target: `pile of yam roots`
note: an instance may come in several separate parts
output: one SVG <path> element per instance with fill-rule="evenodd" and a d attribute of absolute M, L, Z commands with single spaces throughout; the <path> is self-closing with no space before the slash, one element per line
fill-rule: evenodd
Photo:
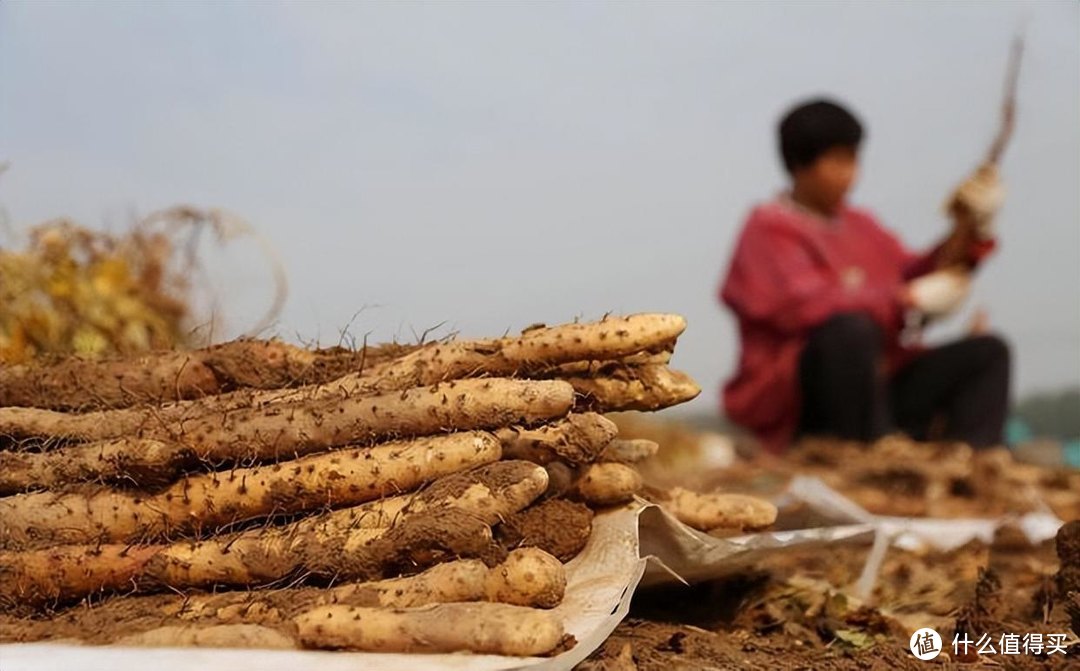
<path fill-rule="evenodd" d="M 0 642 L 50 640 L 96 644 L 342 649 L 387 652 L 473 652 L 524 656 L 554 654 L 574 644 L 551 609 L 564 599 L 567 562 L 588 543 L 594 512 L 648 494 L 633 463 L 656 452 L 655 442 L 621 439 L 604 411 L 657 410 L 692 399 L 700 390 L 690 378 L 666 366 L 685 321 L 677 315 L 641 314 L 586 323 L 531 327 L 516 337 L 309 351 L 275 341 L 242 340 L 205 349 L 107 361 L 69 360 L 0 369 Z M 681 490 L 650 495 L 697 528 L 758 528 L 772 523 L 776 511 L 764 502 L 730 495 L 698 495 Z"/>

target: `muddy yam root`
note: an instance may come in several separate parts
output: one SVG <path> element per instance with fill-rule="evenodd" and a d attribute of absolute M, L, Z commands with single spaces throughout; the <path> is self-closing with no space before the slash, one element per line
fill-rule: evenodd
<path fill-rule="evenodd" d="M 168 625 L 136 634 L 117 637 L 111 643 L 119 646 L 130 647 L 182 647 L 227 648 L 290 649 L 295 649 L 299 647 L 294 639 L 278 630 L 254 624 L 224 624 L 203 627 Z"/>
<path fill-rule="evenodd" d="M 664 367 L 650 365 L 624 369 L 610 376 L 600 377 L 570 377 L 566 379 L 584 399 L 580 406 L 604 412 L 610 412 L 634 410 L 641 411 L 653 411 L 680 404 L 693 399 L 700 393 L 700 388 L 687 374 Z"/>
<path fill-rule="evenodd" d="M 375 652 L 427 653 L 445 653 L 468 651 L 477 653 L 519 656 L 543 655 L 557 647 L 563 638 L 563 628 L 557 617 L 550 612 L 525 607 L 493 603 L 471 603 L 467 604 L 443 604 L 417 609 L 378 609 L 343 606 L 330 606 L 314 609 L 294 619 L 299 637 L 306 647 L 356 650 Z"/>
<path fill-rule="evenodd" d="M 529 462 L 497 462 L 471 471 L 450 476 L 412 496 L 403 497 L 386 529 L 357 526 L 357 520 L 369 520 L 370 512 L 365 505 L 322 514 L 282 526 L 217 536 L 203 541 L 153 545 L 72 545 L 17 552 L 0 553 L 0 598 L 12 604 L 37 605 L 75 599 L 102 591 L 178 589 L 218 585 L 254 586 L 303 572 L 366 578 L 381 577 L 382 563 L 404 561 L 410 572 L 439 552 L 436 558 L 452 557 L 452 553 L 490 558 L 498 556 L 492 552 L 490 526 L 526 507 L 544 491 L 547 483 L 545 470 Z M 420 530 L 428 530 L 441 519 L 446 523 L 428 539 L 437 544 L 424 551 L 425 556 L 408 559 L 408 548 L 423 534 L 410 527 L 415 517 Z M 392 547 L 396 539 L 402 543 L 400 548 Z"/>
<path fill-rule="evenodd" d="M 310 351 L 278 341 L 239 340 L 188 352 L 158 352 L 131 359 L 104 361 L 72 357 L 48 365 L 32 364 L 0 368 L 0 406 L 18 406 L 65 410 L 121 408 L 139 404 L 184 400 L 218 394 L 239 388 L 276 389 L 302 383 L 324 382 L 348 373 L 363 355 L 345 350 Z"/>
<path fill-rule="evenodd" d="M 499 459 L 502 451 L 497 439 L 485 432 L 464 432 L 315 455 L 279 464 L 187 477 L 160 493 L 152 495 L 104 489 L 87 492 L 39 492 L 0 498 L 0 549 L 40 547 L 53 544 L 84 544 L 146 540 L 178 532 L 192 533 L 209 532 L 220 526 L 277 513 L 294 513 L 329 505 L 346 506 L 413 489 L 440 476 Z"/>
<path fill-rule="evenodd" d="M 388 528 L 358 528 L 351 526 L 357 509 L 346 509 L 299 521 L 284 527 L 252 531 L 190 543 L 175 544 L 160 552 L 145 571 L 155 582 L 175 588 L 217 585 L 255 585 L 272 581 L 303 570 L 314 572 L 325 563 L 324 557 L 364 557 L 367 549 L 385 537 L 392 537 L 394 528 L 418 516 L 427 516 L 434 519 L 452 509 L 487 527 L 524 508 L 542 493 L 547 484 L 546 473 L 541 467 L 525 462 L 499 462 L 470 472 L 451 475 L 412 497 L 402 508 Z"/>
<path fill-rule="evenodd" d="M 0 497 L 36 489 L 58 489 L 73 483 L 93 481 L 147 489 L 159 488 L 174 481 L 187 469 L 196 465 L 198 460 L 193 450 L 177 443 L 137 438 L 122 438 L 92 443 L 78 444 L 45 451 L 16 450 L 0 451 Z"/>
<path fill-rule="evenodd" d="M 364 545 L 349 547 L 349 536 L 323 537 L 275 534 L 265 536 L 245 535 L 231 544 L 222 538 L 203 543 L 179 543 L 155 546 L 65 546 L 22 552 L 0 553 L 0 604 L 10 611 L 74 601 L 95 593 L 113 591 L 156 591 L 207 585 L 259 585 L 296 575 L 327 579 L 372 580 L 415 573 L 436 564 L 459 558 L 479 558 L 492 564 L 505 560 L 506 552 L 493 542 L 490 526 L 470 512 L 451 508 L 413 516 Z"/>
<path fill-rule="evenodd" d="M 453 430 L 493 429 L 516 424 L 530 424 L 562 417 L 571 409 L 575 391 L 566 381 L 493 379 L 463 380 L 406 390 L 378 396 L 329 398 L 217 412 L 181 421 L 159 423 L 153 414 L 124 410 L 76 415 L 29 408 L 0 408 L 0 434 L 15 438 L 50 438 L 90 441 L 134 436 L 179 442 L 192 448 L 201 458 L 219 462 L 284 458 L 354 443 L 370 443 L 381 439 L 431 435 Z"/>
<path fill-rule="evenodd" d="M 319 606 L 340 605 L 373 608 L 412 608 L 437 603 L 492 601 L 524 606 L 549 608 L 557 604 L 565 590 L 566 574 L 562 564 L 534 549 L 519 549 L 510 553 L 504 562 L 490 568 L 478 559 L 459 559 L 436 565 L 416 575 L 366 582 L 348 582 L 328 588 L 302 587 L 208 593 L 133 595 L 103 601 L 92 609 L 74 608 L 61 611 L 48 621 L 33 617 L 18 620 L 20 633 L 5 640 L 25 642 L 64 638 L 96 644 L 113 642 L 117 631 L 136 634 L 170 625 L 205 629 L 209 626 L 247 624 L 280 628 L 294 617 Z"/>
<path fill-rule="evenodd" d="M 593 512 L 584 504 L 563 499 L 550 499 L 509 517 L 496 528 L 497 537 L 506 547 L 519 548 L 537 548 L 564 562 L 576 557 L 586 546 L 592 530 Z"/>
<path fill-rule="evenodd" d="M 48 605 L 74 597 L 80 598 L 97 592 L 130 590 L 134 586 L 133 579 L 142 573 L 147 563 L 160 549 L 153 546 L 134 546 L 106 545 L 101 547 L 87 546 L 64 546 L 29 552 L 0 552 L 0 611 L 10 611 Z"/>
<path fill-rule="evenodd" d="M 643 489 L 643 479 L 637 470 L 630 466 L 618 463 L 605 463 L 593 464 L 585 468 L 574 485 L 573 492 L 579 499 L 592 506 L 606 506 L 617 505 L 629 502 Z"/>
<path fill-rule="evenodd" d="M 195 352 L 170 352 L 125 360 L 103 361 L 70 357 L 50 367 L 32 364 L 0 367 L 0 406 L 13 406 L 69 410 L 92 407 L 124 407 L 134 403 L 164 401 L 219 393 L 222 389 L 212 370 L 206 366 Z"/>
<path fill-rule="evenodd" d="M 776 506 L 766 500 L 747 495 L 728 493 L 717 493 L 701 494 L 676 486 L 667 492 L 666 497 L 659 500 L 660 505 L 682 523 L 703 531 L 718 529 L 729 529 L 747 531 L 756 531 L 766 528 L 775 522 L 778 512 Z"/>
<path fill-rule="evenodd" d="M 504 453 L 509 458 L 528 460 L 540 464 L 547 464 L 558 459 L 571 464 L 592 463 L 617 435 L 618 429 L 614 423 L 599 414 L 589 412 L 577 414 L 572 414 L 563 419 L 531 429 L 516 427 L 505 427 L 495 432 L 503 445 Z"/>

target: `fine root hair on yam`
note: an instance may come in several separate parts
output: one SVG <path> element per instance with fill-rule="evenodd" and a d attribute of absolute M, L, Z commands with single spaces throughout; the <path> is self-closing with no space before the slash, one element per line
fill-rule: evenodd
<path fill-rule="evenodd" d="M 564 632 L 560 620 L 549 611 L 497 603 L 470 603 L 466 604 L 443 604 L 413 609 L 380 609 L 343 606 L 328 606 L 314 609 L 294 619 L 302 645 L 313 648 L 347 649 L 374 652 L 429 653 L 446 653 L 469 651 L 476 653 L 518 656 L 536 656 L 550 652 L 562 642 Z"/>
<path fill-rule="evenodd" d="M 574 487 L 574 494 L 583 501 L 592 506 L 609 506 L 627 503 L 642 490 L 644 484 L 642 477 L 637 470 L 624 464 L 605 462 L 589 465 L 583 469 Z"/>

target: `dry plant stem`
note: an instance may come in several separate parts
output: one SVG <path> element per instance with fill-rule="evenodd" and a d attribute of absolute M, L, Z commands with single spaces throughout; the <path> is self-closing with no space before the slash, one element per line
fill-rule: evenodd
<path fill-rule="evenodd" d="M 553 614 L 547 611 L 494 603 L 471 603 L 467 604 L 445 604 L 413 609 L 378 609 L 343 606 L 328 606 L 317 608 L 295 618 L 299 637 L 307 648 L 340 648 L 375 652 L 442 653 L 469 651 L 477 653 L 522 656 L 542 655 L 554 649 L 563 639 L 563 626 Z"/>

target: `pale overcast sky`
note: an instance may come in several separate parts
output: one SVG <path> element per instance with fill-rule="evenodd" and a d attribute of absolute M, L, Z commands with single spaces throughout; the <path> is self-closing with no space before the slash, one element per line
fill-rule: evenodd
<path fill-rule="evenodd" d="M 1010 195 L 1000 221 L 1001 251 L 978 276 L 976 300 L 1015 345 L 1019 392 L 1080 383 L 1080 4 L 1071 1 L 1032 3 L 627 2 L 245 3 L 7 2 L 0 3 L 0 159 L 12 165 L 0 179 L 0 202 L 19 227 L 64 214 L 97 226 L 180 201 L 227 208 L 250 219 L 279 249 L 289 272 L 290 295 L 276 332 L 331 344 L 361 306 L 351 330 L 381 341 L 443 322 L 466 336 L 497 334 L 538 322 L 647 310 L 682 312 L 690 321 L 675 361 L 706 388 L 697 409 L 716 407 L 718 384 L 733 368 L 737 345 L 733 323 L 716 302 L 715 291 L 742 218 L 754 202 L 772 196 L 784 183 L 774 144 L 774 122 L 794 100 L 823 93 L 848 101 L 868 125 L 863 178 L 854 195 L 915 247 L 930 243 L 946 229 L 939 205 L 951 186 L 981 159 L 995 130 L 1009 41 L 1018 26 L 1027 21 L 1018 128 L 1003 165 Z M 229 326 L 236 332 L 255 319 L 269 299 L 269 276 L 254 246 L 238 245 L 219 259 Z M 960 329 L 958 317 L 938 337 Z"/>

